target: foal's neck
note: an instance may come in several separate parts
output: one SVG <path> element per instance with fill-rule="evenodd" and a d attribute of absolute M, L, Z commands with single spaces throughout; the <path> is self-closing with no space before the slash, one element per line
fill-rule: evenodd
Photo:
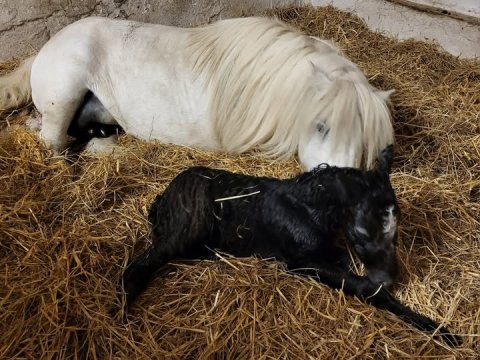
<path fill-rule="evenodd" d="M 300 175 L 294 179 L 295 183 L 292 191 L 297 199 L 320 209 L 328 209 L 336 213 L 341 212 L 356 205 L 365 188 L 359 180 L 359 169 L 328 167 L 326 169 L 320 170 L 315 170 Z"/>

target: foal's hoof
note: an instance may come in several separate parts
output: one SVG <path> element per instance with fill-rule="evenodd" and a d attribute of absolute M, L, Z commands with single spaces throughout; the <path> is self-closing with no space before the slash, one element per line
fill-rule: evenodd
<path fill-rule="evenodd" d="M 122 322 L 122 323 L 126 322 L 127 318 L 127 311 L 121 306 L 115 304 L 110 307 L 107 312 L 110 318 L 116 321 Z"/>
<path fill-rule="evenodd" d="M 438 337 L 451 347 L 458 347 L 462 345 L 463 341 L 461 337 L 457 335 L 455 335 L 449 332 L 449 330 L 443 327 L 441 327 L 438 331 L 438 333 L 434 337 Z"/>
<path fill-rule="evenodd" d="M 120 311 L 120 309 L 118 305 L 112 305 L 107 312 L 109 316 L 109 317 L 114 318 L 117 316 Z"/>

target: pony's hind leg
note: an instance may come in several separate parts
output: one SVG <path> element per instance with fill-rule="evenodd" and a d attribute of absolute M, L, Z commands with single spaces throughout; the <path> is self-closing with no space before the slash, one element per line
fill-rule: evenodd
<path fill-rule="evenodd" d="M 32 66 L 31 80 L 32 90 L 32 98 L 35 105 L 42 116 L 42 127 L 40 132 L 40 136 L 47 146 L 57 153 L 64 151 L 67 144 L 67 130 L 77 110 L 81 105 L 88 90 L 86 86 L 86 66 L 83 62 L 73 63 L 69 62 L 70 56 L 60 57 L 53 56 L 46 50 L 42 49 L 36 58 Z"/>
<path fill-rule="evenodd" d="M 67 133 L 68 128 L 77 108 L 81 102 L 81 98 L 80 101 L 71 100 L 69 101 L 51 101 L 50 105 L 46 106 L 42 112 L 42 126 L 40 132 L 40 136 L 48 148 L 52 149 L 56 153 L 61 153 L 66 147 L 68 138 Z"/>

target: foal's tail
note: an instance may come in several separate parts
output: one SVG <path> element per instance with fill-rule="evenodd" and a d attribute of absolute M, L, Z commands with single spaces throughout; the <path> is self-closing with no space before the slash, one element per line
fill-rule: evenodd
<path fill-rule="evenodd" d="M 31 89 L 30 78 L 32 63 L 36 56 L 31 56 L 25 60 L 12 72 L 4 76 L 0 77 L 0 111 L 18 107 L 28 102 L 31 98 Z"/>

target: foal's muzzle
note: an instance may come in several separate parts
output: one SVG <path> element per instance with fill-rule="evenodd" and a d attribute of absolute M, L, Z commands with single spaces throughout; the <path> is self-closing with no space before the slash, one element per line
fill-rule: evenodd
<path fill-rule="evenodd" d="M 390 287 L 395 281 L 398 274 L 397 270 L 395 269 L 390 271 L 380 270 L 374 270 L 368 271 L 368 277 L 373 283 L 384 286 L 385 287 Z"/>

